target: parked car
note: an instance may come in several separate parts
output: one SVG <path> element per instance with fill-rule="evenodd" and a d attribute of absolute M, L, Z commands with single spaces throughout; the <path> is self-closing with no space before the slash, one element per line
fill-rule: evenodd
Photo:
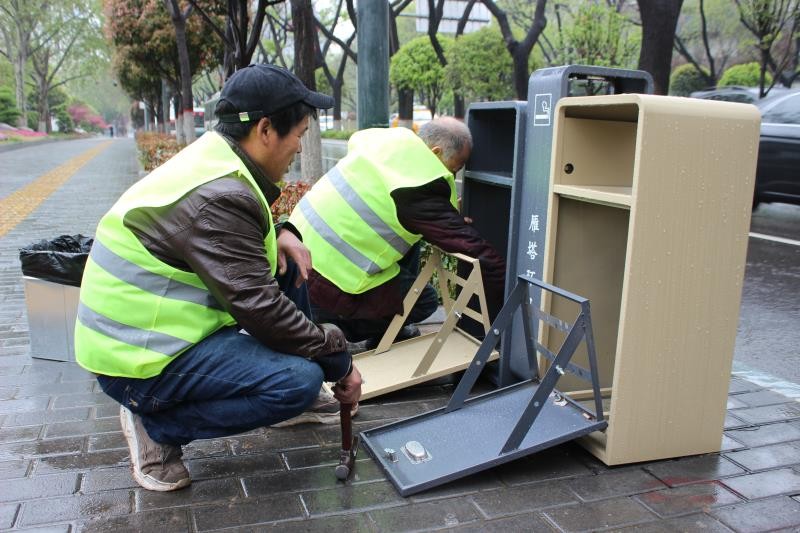
<path fill-rule="evenodd" d="M 737 86 L 728 86 L 724 87 L 713 87 L 690 93 L 690 97 L 695 98 L 718 100 L 746 103 L 754 103 L 758 101 L 759 89 L 757 88 Z"/>
<path fill-rule="evenodd" d="M 780 202 L 800 205 L 800 90 L 791 90 L 760 100 L 756 104 L 761 112 L 762 118 L 755 188 L 753 204 L 754 209 L 760 202 Z"/>

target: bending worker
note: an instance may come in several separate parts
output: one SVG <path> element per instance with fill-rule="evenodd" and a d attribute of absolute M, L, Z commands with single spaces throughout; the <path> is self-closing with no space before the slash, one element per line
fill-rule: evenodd
<path fill-rule="evenodd" d="M 190 476 L 181 459 L 181 446 L 193 440 L 226 436 L 291 419 L 311 408 L 335 417 L 338 412 L 335 400 L 320 393 L 323 380 L 337 383 L 333 390 L 338 401 L 353 403 L 360 399 L 360 374 L 352 365 L 343 333 L 334 325 L 312 323 L 305 280 L 311 268 L 309 253 L 289 228 L 274 228 L 269 206 L 281 193 L 276 185 L 300 150 L 300 140 L 316 110 L 334 105 L 331 97 L 310 91 L 292 73 L 270 65 L 252 65 L 235 72 L 223 88 L 216 111 L 219 122 L 215 132 L 208 132 L 126 191 L 100 222 L 83 277 L 75 336 L 77 363 L 95 374 L 103 390 L 120 403 L 121 425 L 129 447 L 133 477 L 143 488 L 166 492 L 190 485 Z"/>
<path fill-rule="evenodd" d="M 363 349 L 370 349 L 377 344 L 395 314 L 403 314 L 402 301 L 419 272 L 420 240 L 424 239 L 448 252 L 459 252 L 479 259 L 491 319 L 501 308 L 504 285 L 505 262 L 495 249 L 470 226 L 459 212 L 454 176 L 469 158 L 472 142 L 469 130 L 461 121 L 444 116 L 422 126 L 418 136 L 406 128 L 370 129 L 357 132 L 349 139 L 347 155 L 309 190 L 293 211 L 289 221 L 300 233 L 314 260 L 314 267 L 308 282 L 312 306 L 317 319 L 338 324 L 351 342 L 362 342 Z M 414 324 L 426 319 L 438 308 L 438 297 L 432 286 L 427 284 L 413 308 L 396 340 L 419 336 L 419 330 Z"/>

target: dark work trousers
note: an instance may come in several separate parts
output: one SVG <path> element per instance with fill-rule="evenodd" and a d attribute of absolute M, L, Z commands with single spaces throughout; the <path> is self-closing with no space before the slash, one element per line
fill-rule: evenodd
<path fill-rule="evenodd" d="M 386 314 L 382 316 L 377 311 L 382 308 L 365 293 L 364 298 L 364 308 L 370 308 L 371 318 L 364 318 L 365 312 L 356 312 L 357 317 L 348 317 L 342 316 L 312 304 L 312 308 L 316 322 L 327 322 L 334 323 L 342 329 L 349 341 L 357 342 L 367 339 L 378 340 L 385 332 L 395 314 Z M 420 242 L 414 245 L 398 263 L 400 269 L 398 275 L 387 283 L 391 283 L 397 300 L 401 301 L 414 283 L 420 271 Z M 436 291 L 431 284 L 426 284 L 404 324 L 412 324 L 420 322 L 432 315 L 438 307 L 439 301 Z"/>
<path fill-rule="evenodd" d="M 249 431 L 297 416 L 309 407 L 317 397 L 323 380 L 336 381 L 345 375 L 350 365 L 350 355 L 346 352 L 324 356 L 317 361 L 275 351 L 234 327 L 227 327 L 216 332 L 178 356 L 157 376 L 145 379 L 98 376 L 98 382 L 107 394 L 140 416 L 150 437 L 161 444 L 183 445 L 196 439 L 216 438 Z M 306 285 L 296 288 L 293 282 L 297 273 L 296 265 L 289 259 L 286 274 L 276 277 L 284 293 L 309 317 L 310 310 Z"/>

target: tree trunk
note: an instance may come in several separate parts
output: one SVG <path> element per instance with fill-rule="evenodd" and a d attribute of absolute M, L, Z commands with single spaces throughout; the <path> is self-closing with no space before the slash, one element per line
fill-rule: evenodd
<path fill-rule="evenodd" d="M 183 121 L 183 136 L 185 140 L 185 144 L 189 144 L 195 140 L 193 108 L 192 78 L 187 45 L 186 34 L 186 18 L 188 14 L 181 13 L 177 0 L 164 0 L 166 4 L 167 9 L 171 16 L 175 29 L 180 68 L 181 97 Z M 177 118 L 178 112 L 176 108 L 176 133 L 177 131 Z"/>
<path fill-rule="evenodd" d="M 168 122 L 170 113 L 170 92 L 168 83 L 166 79 L 162 78 L 161 82 L 162 86 L 161 95 L 161 119 L 159 129 L 162 133 L 169 133 L 169 131 L 165 124 Z"/>
<path fill-rule="evenodd" d="M 295 73 L 310 90 L 316 90 L 315 73 L 318 43 L 311 0 L 291 0 L 291 9 L 294 32 Z M 315 181 L 323 175 L 321 156 L 321 141 L 319 125 L 317 121 L 310 119 L 308 132 L 303 137 L 301 141 L 302 150 L 301 155 L 301 175 L 304 180 Z"/>
<path fill-rule="evenodd" d="M 639 7 L 642 23 L 642 43 L 638 68 L 649 72 L 653 77 L 655 94 L 664 95 L 668 94 L 673 45 L 677 23 L 683 0 L 637 0 Z"/>
<path fill-rule="evenodd" d="M 20 115 L 17 120 L 17 125 L 23 127 L 27 127 L 27 107 L 24 92 L 24 87 L 25 65 L 27 58 L 25 54 L 20 50 L 15 58 L 14 67 L 16 82 L 16 92 L 17 106 L 20 111 Z"/>
<path fill-rule="evenodd" d="M 39 115 L 37 131 L 45 133 L 49 133 L 50 128 L 49 121 L 48 89 L 46 80 L 39 79 L 38 90 L 39 94 L 37 110 Z"/>
<path fill-rule="evenodd" d="M 407 89 L 398 89 L 398 126 L 404 126 L 402 127 L 412 128 L 413 122 L 413 102 L 414 94 L 413 90 Z"/>

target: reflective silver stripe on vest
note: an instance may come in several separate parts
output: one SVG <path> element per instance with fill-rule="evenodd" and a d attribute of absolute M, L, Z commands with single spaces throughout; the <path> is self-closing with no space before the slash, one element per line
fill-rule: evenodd
<path fill-rule="evenodd" d="M 365 202 L 345 179 L 340 170 L 335 166 L 327 172 L 327 176 L 334 187 L 337 191 L 365 222 L 372 228 L 393 248 L 401 255 L 405 255 L 411 246 L 376 214 L 372 208 Z"/>
<path fill-rule="evenodd" d="M 81 324 L 90 329 L 125 344 L 132 345 L 169 356 L 173 356 L 190 347 L 193 343 L 162 333 L 142 329 L 120 323 L 97 313 L 82 303 L 79 303 L 77 317 Z"/>
<path fill-rule="evenodd" d="M 319 215 L 305 196 L 298 204 L 304 217 L 306 218 L 314 230 L 324 239 L 333 246 L 358 268 L 371 275 L 377 274 L 383 270 L 380 267 L 349 244 L 341 239 L 334 231 Z"/>
<path fill-rule="evenodd" d="M 102 268 L 119 279 L 144 291 L 166 298 L 193 303 L 218 310 L 224 309 L 207 290 L 195 287 L 151 272 L 116 254 L 96 239 L 91 248 L 90 255 L 91 259 Z"/>

